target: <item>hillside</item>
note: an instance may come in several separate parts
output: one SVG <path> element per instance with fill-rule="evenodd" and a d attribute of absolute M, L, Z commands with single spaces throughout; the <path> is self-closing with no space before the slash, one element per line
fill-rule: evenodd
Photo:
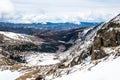
<path fill-rule="evenodd" d="M 1 47 L 0 45 L 1 50 L 0 51 L 1 55 L 0 60 L 1 65 L 0 67 L 3 72 L 6 71 L 7 76 L 9 71 L 12 76 L 15 72 L 17 74 L 10 79 L 23 80 L 74 80 L 75 78 L 78 80 L 102 80 L 100 79 L 107 80 L 111 80 L 116 79 L 114 80 L 119 80 L 119 78 L 118 74 L 120 73 L 119 69 L 120 51 L 120 29 L 119 31 L 120 23 L 120 14 L 114 18 L 107 22 L 103 23 L 102 23 L 97 26 L 81 29 L 76 29 L 58 32 L 49 30 L 46 32 L 42 31 L 42 32 L 35 33 L 34 35 L 21 34 L 9 32 L 5 32 L 1 31 L 0 34 L 0 41 Z M 50 48 L 54 48 L 58 45 L 61 50 L 59 51 L 51 52 L 47 50 L 53 50 Z M 48 48 L 44 48 L 46 52 L 41 52 L 40 49 L 43 50 L 40 45 L 45 45 L 43 44 L 47 44 L 46 47 Z M 63 49 L 63 45 L 65 48 L 66 44 L 71 44 L 72 42 L 72 46 L 68 46 L 70 47 L 65 50 Z M 51 43 L 56 45 L 56 46 L 52 45 L 51 44 Z M 2 71 L 0 73 L 2 76 Z M 4 75 L 3 78 L 4 80 Z"/>

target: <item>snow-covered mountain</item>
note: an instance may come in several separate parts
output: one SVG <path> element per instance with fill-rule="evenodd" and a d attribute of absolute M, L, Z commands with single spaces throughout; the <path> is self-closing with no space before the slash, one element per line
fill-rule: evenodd
<path fill-rule="evenodd" d="M 119 66 L 119 61 L 120 49 L 119 38 L 120 34 L 119 30 L 120 24 L 119 22 L 120 18 L 120 13 L 119 15 L 110 21 L 106 23 L 104 23 L 98 26 L 88 30 L 83 31 L 82 38 L 81 35 L 77 42 L 75 46 L 74 46 L 64 54 L 64 59 L 62 55 L 60 55 L 64 61 L 61 66 L 63 70 L 58 69 L 54 75 L 52 74 L 50 77 L 53 76 L 52 78 L 55 78 L 55 80 L 72 80 L 76 78 L 78 80 L 82 80 L 80 79 L 87 80 L 96 80 L 103 79 L 103 80 L 107 79 L 112 80 L 114 79 L 119 80 L 119 76 L 118 78 L 116 74 L 114 74 L 115 73 L 120 73 L 118 70 L 119 68 L 115 66 Z M 68 67 L 67 68 L 67 69 L 64 68 Z M 49 78 L 48 76 L 48 80 L 49 80 Z M 112 67 L 109 67 L 110 66 Z M 113 71 L 113 74 L 112 73 Z M 109 76 L 110 75 L 112 76 Z M 58 77 L 60 78 L 57 78 Z"/>
<path fill-rule="evenodd" d="M 81 80 L 102 80 L 100 79 L 107 80 L 111 80 L 116 79 L 114 80 L 119 80 L 119 78 L 118 74 L 120 73 L 119 69 L 120 53 L 120 14 L 108 22 L 102 23 L 97 26 L 83 29 L 83 30 L 79 29 L 68 31 L 68 34 L 74 33 L 78 33 L 73 35 L 68 42 L 63 41 L 59 41 L 59 42 L 67 44 L 73 42 L 75 43 L 67 50 L 63 52 L 49 53 L 42 53 L 37 49 L 40 48 L 38 49 L 42 48 L 37 46 L 40 45 L 45 42 L 44 41 L 41 37 L 38 37 L 39 34 L 34 35 L 36 36 L 30 35 L 18 34 L 9 32 L 5 32 L 1 31 L 0 34 L 0 45 L 1 43 L 0 50 L 0 64 L 0 70 L 1 68 L 0 74 L 0 78 L 4 77 L 3 74 L 7 75 L 9 70 L 9 72 L 12 77 L 11 79 L 14 80 L 16 77 L 16 80 L 76 80 L 74 79 Z M 55 37 L 52 33 L 48 32 L 49 33 L 45 35 L 51 35 Z M 68 37 L 72 36 L 65 35 L 66 36 L 62 35 L 64 37 L 63 38 L 68 36 Z M 61 44 L 60 49 L 63 48 L 63 44 L 62 46 Z M 74 41 L 73 40 L 72 42 L 73 38 L 77 38 Z M 55 35 L 59 36 L 57 32 Z M 15 73 L 17 74 L 13 76 L 14 72 Z M 48 38 L 44 38 L 48 40 L 50 39 Z M 52 40 L 51 40 L 51 42 L 56 42 Z M 47 45 L 46 47 L 51 47 Z M 9 79 L 4 79 L 7 80 Z"/>

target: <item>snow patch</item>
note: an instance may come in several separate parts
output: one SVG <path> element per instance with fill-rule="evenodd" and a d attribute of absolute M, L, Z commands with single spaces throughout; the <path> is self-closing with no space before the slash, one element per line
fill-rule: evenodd
<path fill-rule="evenodd" d="M 88 56 L 87 59 L 86 57 L 84 61 L 86 62 L 90 62 L 91 60 L 91 56 Z"/>
<path fill-rule="evenodd" d="M 47 65 L 56 64 L 60 62 L 57 58 L 54 53 L 35 53 L 33 54 L 27 55 L 25 59 L 26 59 L 27 63 L 26 65 L 31 66 L 45 65 Z"/>
<path fill-rule="evenodd" d="M 118 47 L 103 47 L 103 51 L 104 50 L 106 54 L 118 53 L 118 51 L 120 47 L 120 46 L 116 46 Z"/>
<path fill-rule="evenodd" d="M 29 41 L 31 42 L 30 38 L 27 37 L 29 36 L 25 34 L 21 34 L 10 32 L 6 32 L 0 31 L 0 34 L 2 34 L 8 38 L 16 40 Z"/>
<path fill-rule="evenodd" d="M 20 73 L 16 71 L 12 72 L 9 70 L 3 70 L 5 71 L 0 71 L 0 79 L 3 80 L 14 80 L 20 76 Z"/>
<path fill-rule="evenodd" d="M 112 31 L 113 30 L 112 26 L 110 29 L 109 27 L 109 31 Z"/>

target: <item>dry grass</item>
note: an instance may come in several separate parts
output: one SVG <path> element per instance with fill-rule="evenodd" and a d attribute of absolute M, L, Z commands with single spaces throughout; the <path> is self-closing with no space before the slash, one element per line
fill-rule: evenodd
<path fill-rule="evenodd" d="M 19 64 L 15 64 L 11 66 L 10 69 L 11 70 L 18 70 L 22 68 L 23 67 L 25 67 L 23 65 Z"/>
<path fill-rule="evenodd" d="M 28 78 L 34 78 L 34 79 L 38 77 L 38 74 L 40 70 L 41 69 L 37 68 L 32 69 L 31 67 L 31 71 L 26 73 L 15 80 L 26 80 Z"/>

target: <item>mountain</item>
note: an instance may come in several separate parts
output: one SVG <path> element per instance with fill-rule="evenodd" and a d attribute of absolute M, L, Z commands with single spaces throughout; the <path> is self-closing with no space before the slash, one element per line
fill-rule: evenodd
<path fill-rule="evenodd" d="M 22 34 L 15 33 L 9 32 L 4 32 L 2 31 L 0 32 L 1 36 L 1 44 L 3 44 L 2 46 L 5 50 L 10 51 L 23 51 L 21 52 L 29 51 L 44 52 L 54 53 L 57 52 L 63 52 L 67 50 L 72 46 L 73 46 L 75 41 L 77 40 L 79 36 L 78 35 L 85 29 L 87 28 L 77 28 L 79 29 L 75 29 L 63 31 L 57 31 L 49 30 L 41 31 L 32 35 Z M 11 40 L 15 41 L 11 43 Z M 7 38 L 9 39 L 6 39 Z"/>
<path fill-rule="evenodd" d="M 85 29 L 86 34 L 83 33 L 81 38 L 79 39 L 78 40 L 76 45 L 74 46 L 68 51 L 64 54 L 64 57 L 61 57 L 61 59 L 64 59 L 64 62 L 58 67 L 64 69 L 62 70 L 58 69 L 55 74 L 52 78 L 55 78 L 55 80 L 73 80 L 76 76 L 76 80 L 77 79 L 89 80 L 88 79 L 92 80 L 106 79 L 112 80 L 114 79 L 119 80 L 119 78 L 116 74 L 112 74 L 112 72 L 115 73 L 120 73 L 118 70 L 119 68 L 115 66 L 119 66 L 120 46 L 119 41 L 120 37 L 119 36 L 120 18 L 120 14 L 108 22 L 106 23 L 104 23 L 98 26 L 86 31 Z M 59 56 L 59 57 L 62 56 L 63 54 Z M 59 75 L 59 79 L 58 76 L 55 75 Z M 49 78 L 47 79 L 49 80 Z"/>
<path fill-rule="evenodd" d="M 58 30 L 56 31 L 68 30 L 72 29 L 81 28 L 89 27 L 98 25 L 100 23 L 94 22 L 81 22 L 80 24 L 66 23 L 53 23 L 47 22 L 46 24 L 38 23 L 22 24 L 24 23 L 14 23 L 0 22 L 0 30 L 5 31 L 13 32 L 17 33 L 28 34 L 33 34 L 41 31 L 42 29 L 42 31 L 45 30 Z"/>
<path fill-rule="evenodd" d="M 74 80 L 75 78 L 78 80 L 82 80 L 80 79 L 86 80 L 90 79 L 91 80 L 97 80 L 101 79 L 106 80 L 111 80 L 116 79 L 114 80 L 119 80 L 119 76 L 115 73 L 120 73 L 119 69 L 120 54 L 120 29 L 119 31 L 120 23 L 120 14 L 108 22 L 105 22 L 93 27 L 83 28 L 61 31 L 56 31 L 50 30 L 38 32 L 31 35 L 25 34 L 21 34 L 10 32 L 0 31 L 0 69 L 4 71 L 0 71 L 0 74 L 8 75 L 8 71 L 12 78 L 10 79 L 23 80 Z M 59 47 L 58 51 L 50 52 L 52 50 L 57 47 Z M 66 43 L 67 44 L 73 44 L 70 46 L 65 50 Z M 6 77 L 4 76 L 0 76 L 2 79 L 9 80 L 4 78 Z M 45 51 L 41 52 L 40 49 Z M 44 47 L 41 46 L 46 46 Z"/>

